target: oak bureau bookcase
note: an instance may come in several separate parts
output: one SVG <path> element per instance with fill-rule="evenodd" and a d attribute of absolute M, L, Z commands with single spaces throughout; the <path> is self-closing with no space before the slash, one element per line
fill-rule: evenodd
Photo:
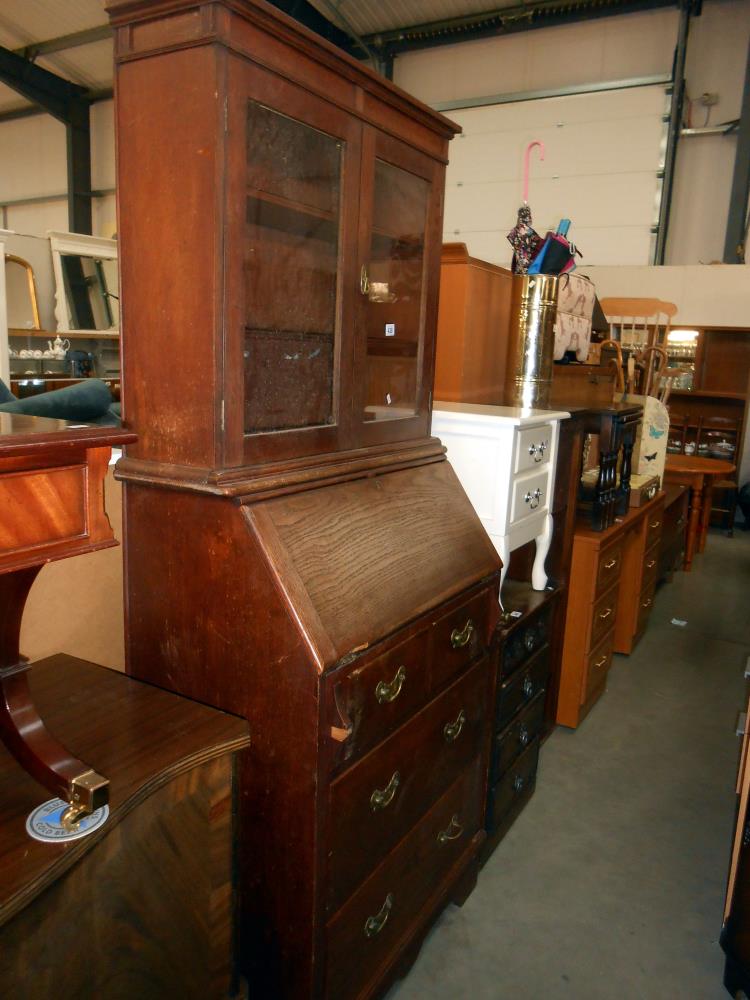
<path fill-rule="evenodd" d="M 260 0 L 107 0 L 115 34 L 115 90 L 126 422 L 140 434 L 117 471 L 124 483 L 127 658 L 130 673 L 249 719 L 252 745 L 240 764 L 238 860 L 242 924 L 239 962 L 254 996 L 347 998 L 378 996 L 409 962 L 430 923 L 447 901 L 464 898 L 476 876 L 487 774 L 499 560 L 430 428 L 445 162 L 454 125 Z"/>

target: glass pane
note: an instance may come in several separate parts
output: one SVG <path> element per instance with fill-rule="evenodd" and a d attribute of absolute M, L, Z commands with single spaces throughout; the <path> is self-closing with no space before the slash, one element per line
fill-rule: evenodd
<path fill-rule="evenodd" d="M 246 434 L 334 423 L 334 368 L 342 143 L 332 137 L 251 101 L 248 105 L 245 270 L 245 391 L 244 424 Z"/>
<path fill-rule="evenodd" d="M 373 223 L 367 278 L 367 300 L 364 305 L 367 340 L 367 393 L 365 420 L 391 419 L 415 415 L 417 402 L 420 339 L 422 335 L 422 277 L 426 216 L 430 187 L 427 181 L 391 164 L 376 159 L 374 180 Z"/>

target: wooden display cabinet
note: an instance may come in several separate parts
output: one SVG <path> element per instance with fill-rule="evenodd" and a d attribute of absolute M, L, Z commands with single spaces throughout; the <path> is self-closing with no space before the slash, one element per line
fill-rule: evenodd
<path fill-rule="evenodd" d="M 445 902 L 464 898 L 477 874 L 488 760 L 499 560 L 430 429 L 444 172 L 453 125 L 261 0 L 108 0 L 115 33 L 118 179 L 124 333 L 124 413 L 141 435 L 117 469 L 124 484 L 127 666 L 131 674 L 248 718 L 253 742 L 240 770 L 239 886 L 242 916 L 240 963 L 256 996 L 349 998 L 379 995 L 401 971 Z M 177 369 L 163 379 L 166 356 L 181 358 Z"/>
<path fill-rule="evenodd" d="M 739 466 L 743 453 L 748 411 L 748 397 L 750 393 L 750 330 L 743 328 L 715 327 L 690 327 L 699 330 L 693 358 L 683 357 L 684 351 L 669 358 L 672 365 L 691 365 L 694 369 L 692 388 L 674 388 L 669 398 L 670 426 L 669 450 L 674 453 L 690 453 L 704 457 L 721 457 L 738 465 L 737 479 L 739 483 Z M 726 507 L 721 507 L 721 492 L 716 490 L 712 521 L 725 523 Z M 735 504 L 729 504 L 729 513 L 733 514 Z"/>

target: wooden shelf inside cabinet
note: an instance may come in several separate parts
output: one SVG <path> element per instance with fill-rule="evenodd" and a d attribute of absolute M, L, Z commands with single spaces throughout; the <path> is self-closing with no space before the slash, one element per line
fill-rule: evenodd
<path fill-rule="evenodd" d="M 53 339 L 59 335 L 61 338 L 71 340 L 94 340 L 119 341 L 120 337 L 119 332 L 105 331 L 67 331 L 58 333 L 47 331 L 38 331 L 15 329 L 9 329 L 8 334 L 9 337 L 27 337 L 48 340 Z"/>
<path fill-rule="evenodd" d="M 705 390 L 673 389 L 671 392 L 671 397 L 681 397 L 685 398 L 690 397 L 705 399 L 711 398 L 743 401 L 747 398 L 745 393 Z"/>
<path fill-rule="evenodd" d="M 253 188 L 247 188 L 246 219 L 248 223 L 267 227 L 298 236 L 334 242 L 338 239 L 338 214 Z"/>

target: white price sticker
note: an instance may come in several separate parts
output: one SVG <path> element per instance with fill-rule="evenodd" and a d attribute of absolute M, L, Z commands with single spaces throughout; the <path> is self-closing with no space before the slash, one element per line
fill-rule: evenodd
<path fill-rule="evenodd" d="M 396 329 L 395 324 L 391 323 L 387 323 L 389 324 L 385 324 L 385 337 L 391 337 L 396 335 Z"/>

